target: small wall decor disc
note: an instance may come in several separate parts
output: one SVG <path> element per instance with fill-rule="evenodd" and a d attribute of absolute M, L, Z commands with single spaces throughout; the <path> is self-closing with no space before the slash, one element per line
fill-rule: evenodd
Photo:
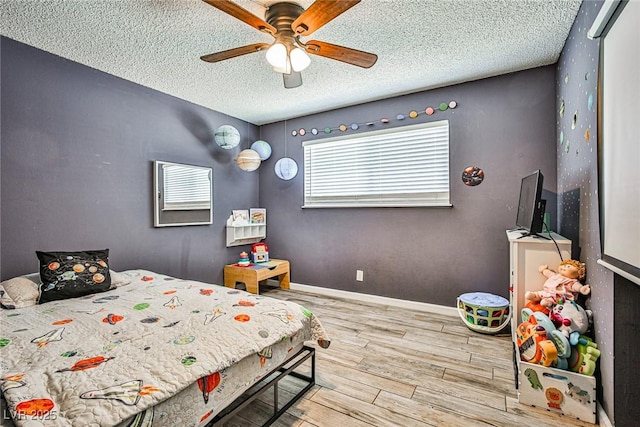
<path fill-rule="evenodd" d="M 465 168 L 462 174 L 462 180 L 466 186 L 476 186 L 482 183 L 484 179 L 484 174 L 483 170 L 476 166 L 470 166 Z"/>

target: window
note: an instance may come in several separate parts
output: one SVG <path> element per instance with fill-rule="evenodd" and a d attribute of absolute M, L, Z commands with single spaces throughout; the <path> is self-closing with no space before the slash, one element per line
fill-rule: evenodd
<path fill-rule="evenodd" d="M 321 207 L 402 206 L 450 206 L 449 195 L 449 120 L 435 122 L 369 132 L 361 134 L 304 142 L 304 208 Z"/>
<path fill-rule="evenodd" d="M 187 210 L 210 209 L 211 203 L 211 192 L 210 169 L 176 164 L 163 164 L 164 192 L 165 190 L 163 210 Z"/>
<path fill-rule="evenodd" d="M 212 167 L 192 166 L 155 160 L 154 165 L 154 227 L 212 224 L 213 218 L 213 204 Z"/>

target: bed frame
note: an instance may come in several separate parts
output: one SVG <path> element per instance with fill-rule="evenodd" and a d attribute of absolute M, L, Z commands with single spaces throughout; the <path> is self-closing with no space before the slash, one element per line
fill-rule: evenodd
<path fill-rule="evenodd" d="M 259 382 L 253 386 L 218 414 L 206 427 L 217 427 L 221 426 L 256 399 L 261 396 L 271 388 L 273 389 L 273 415 L 263 425 L 263 427 L 269 426 L 273 423 L 296 402 L 310 389 L 315 385 L 315 348 L 309 347 L 305 345 L 295 354 L 270 372 Z M 306 381 L 306 385 L 297 393 L 283 406 L 279 409 L 279 382 L 290 375 L 290 376 Z M 311 359 L 311 375 L 306 375 L 295 371 L 298 367 L 308 359 Z"/>

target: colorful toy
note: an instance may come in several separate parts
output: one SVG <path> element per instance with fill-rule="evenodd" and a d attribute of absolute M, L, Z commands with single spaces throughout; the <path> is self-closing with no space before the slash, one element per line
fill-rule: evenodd
<path fill-rule="evenodd" d="M 547 338 L 547 333 L 544 327 L 538 324 L 536 318 L 532 315 L 529 320 L 521 323 L 516 330 L 516 342 L 520 352 L 521 359 L 527 362 L 540 364 L 544 366 L 551 366 L 554 360 L 558 358 L 558 353 L 555 344 Z"/>
<path fill-rule="evenodd" d="M 571 345 L 576 345 L 581 334 L 584 334 L 588 329 L 590 325 L 592 317 L 592 311 L 584 309 L 574 301 L 568 301 L 562 300 L 552 308 L 549 317 L 559 331 L 561 331 L 568 340 Z"/>
<path fill-rule="evenodd" d="M 247 252 L 242 252 L 240 253 L 240 257 L 238 261 L 238 265 L 241 266 L 246 266 L 250 265 L 250 261 Z"/>
<path fill-rule="evenodd" d="M 256 243 L 252 245 L 252 251 L 253 263 L 269 262 L 269 256 L 268 247 L 266 243 Z"/>
<path fill-rule="evenodd" d="M 559 267 L 557 273 L 549 269 L 547 265 L 541 265 L 538 270 L 547 278 L 541 291 L 527 291 L 524 298 L 529 301 L 539 302 L 543 307 L 552 307 L 560 297 L 567 300 L 574 300 L 578 294 L 588 295 L 590 291 L 589 285 L 582 285 L 581 280 L 584 280 L 585 274 L 585 264 L 578 261 L 572 260 L 562 261 Z"/>
<path fill-rule="evenodd" d="M 546 315 L 548 315 L 550 311 L 547 307 L 541 305 L 539 301 L 527 301 L 525 305 L 525 307 L 529 309 L 534 312 L 541 312 Z"/>
<path fill-rule="evenodd" d="M 488 293 L 478 292 L 473 293 L 466 293 L 459 296 L 457 300 L 458 312 L 460 317 L 464 321 L 468 328 L 476 332 L 492 334 L 498 333 L 501 330 L 508 324 L 510 318 L 509 301 L 502 297 Z"/>
<path fill-rule="evenodd" d="M 569 341 L 561 332 L 557 330 L 553 322 L 542 312 L 533 311 L 527 308 L 521 309 L 521 316 L 522 322 L 526 322 L 531 317 L 535 318 L 538 326 L 544 327 L 548 339 L 552 341 L 556 348 L 559 357 L 553 361 L 552 366 L 561 369 L 567 369 L 568 363 L 566 360 L 571 354 L 571 347 Z"/>
<path fill-rule="evenodd" d="M 569 370 L 589 376 L 593 376 L 596 366 L 596 361 L 599 357 L 601 353 L 597 348 L 597 344 L 595 343 L 589 338 L 583 335 L 579 336 L 579 342 L 573 347 L 569 361 Z"/>

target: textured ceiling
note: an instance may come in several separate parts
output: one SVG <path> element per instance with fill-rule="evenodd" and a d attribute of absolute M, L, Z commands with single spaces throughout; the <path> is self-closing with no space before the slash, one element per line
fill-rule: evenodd
<path fill-rule="evenodd" d="M 375 53 L 380 58 L 372 68 L 365 69 L 312 55 L 312 63 L 303 73 L 303 86 L 292 89 L 284 89 L 281 75 L 272 71 L 261 51 L 215 64 L 200 61 L 201 55 L 259 42 L 270 42 L 274 39 L 198 0 L 0 0 L 2 35 L 128 80 L 259 125 L 345 106 L 555 63 L 558 58 L 582 0 L 364 0 L 314 33 L 311 38 Z M 264 19 L 265 7 L 275 2 L 267 0 L 236 0 L 239 5 Z M 313 0 L 295 0 L 307 8 Z"/>

